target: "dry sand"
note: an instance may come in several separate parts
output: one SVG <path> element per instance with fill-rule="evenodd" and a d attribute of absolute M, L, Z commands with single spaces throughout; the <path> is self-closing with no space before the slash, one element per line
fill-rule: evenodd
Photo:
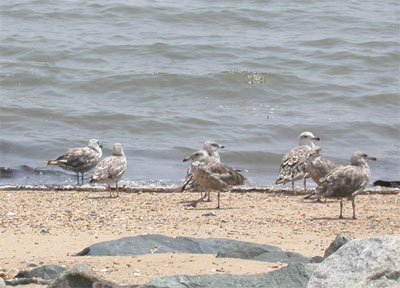
<path fill-rule="evenodd" d="M 155 254 L 131 257 L 77 257 L 71 256 L 86 247 L 99 242 L 146 234 L 160 234 L 168 236 L 184 236 L 204 238 L 213 237 L 234 239 L 278 246 L 284 250 L 297 252 L 307 256 L 323 256 L 325 250 L 339 232 L 354 238 L 366 238 L 389 234 L 400 236 L 400 195 L 361 195 L 356 198 L 357 220 L 351 220 L 352 212 L 351 203 L 346 201 L 344 208 L 345 219 L 338 219 L 339 211 L 339 201 L 329 201 L 321 204 L 303 200 L 303 196 L 293 196 L 271 193 L 250 192 L 246 193 L 223 193 L 221 197 L 222 209 L 215 210 L 216 201 L 209 203 L 201 203 L 196 209 L 185 207 L 181 200 L 192 200 L 199 197 L 199 193 L 121 193 L 119 198 L 110 199 L 107 192 L 45 191 L 0 191 L 0 272 L 3 277 L 13 278 L 19 270 L 32 269 L 28 266 L 52 264 L 71 267 L 75 264 L 84 263 L 90 266 L 104 279 L 121 284 L 144 284 L 155 278 L 183 274 L 193 275 L 208 274 L 256 274 L 273 271 L 286 265 L 235 259 L 219 259 L 212 255 L 182 254 Z M 202 216 L 214 210 L 217 216 Z M 35 284 L 22 287 L 40 287 Z"/>

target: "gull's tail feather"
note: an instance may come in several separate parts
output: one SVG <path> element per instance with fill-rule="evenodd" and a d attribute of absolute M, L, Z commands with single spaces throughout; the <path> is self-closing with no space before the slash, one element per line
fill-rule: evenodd
<path fill-rule="evenodd" d="M 43 161 L 41 162 L 47 164 L 47 166 L 58 166 L 58 165 L 67 163 L 67 160 L 62 159 L 60 160 L 49 160 Z"/>

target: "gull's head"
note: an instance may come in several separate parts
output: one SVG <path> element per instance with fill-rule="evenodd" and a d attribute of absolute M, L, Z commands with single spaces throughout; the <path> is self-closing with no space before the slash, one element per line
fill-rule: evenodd
<path fill-rule="evenodd" d="M 189 161 L 196 162 L 204 162 L 208 160 L 209 159 L 209 155 L 207 151 L 203 150 L 200 150 L 193 153 L 193 154 L 183 159 L 183 162 Z"/>
<path fill-rule="evenodd" d="M 103 147 L 100 142 L 99 140 L 95 139 L 90 139 L 88 143 L 88 147 L 95 149 L 98 149 Z"/>
<path fill-rule="evenodd" d="M 361 166 L 366 164 L 369 161 L 376 161 L 377 159 L 376 157 L 372 157 L 363 152 L 357 151 L 358 152 L 354 152 L 351 158 L 351 165 L 357 166 Z"/>
<path fill-rule="evenodd" d="M 310 157 L 315 158 L 317 158 L 321 156 L 322 154 L 322 148 L 319 146 L 314 146 L 311 151 L 310 156 Z"/>
<path fill-rule="evenodd" d="M 220 149 L 224 148 L 224 146 L 212 141 L 205 141 L 203 147 L 204 150 L 207 151 L 210 156 L 214 154 L 213 153 Z"/>
<path fill-rule="evenodd" d="M 301 146 L 307 145 L 311 147 L 314 147 L 314 141 L 320 141 L 320 138 L 316 136 L 313 135 L 313 133 L 307 131 L 301 133 L 298 138 L 298 145 Z"/>
<path fill-rule="evenodd" d="M 123 148 L 122 144 L 120 143 L 115 143 L 113 149 L 113 154 L 111 155 L 116 156 L 122 156 L 124 155 Z"/>

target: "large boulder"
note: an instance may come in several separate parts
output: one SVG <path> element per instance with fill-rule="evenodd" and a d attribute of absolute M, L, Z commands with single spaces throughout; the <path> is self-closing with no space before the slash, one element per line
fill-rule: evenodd
<path fill-rule="evenodd" d="M 341 287 L 345 288 L 378 287 L 400 287 L 400 238 L 392 235 L 388 235 L 377 238 L 363 239 L 350 241 L 343 246 L 318 266 L 309 281 L 307 288 L 312 288 L 323 287 L 328 288 Z"/>
<path fill-rule="evenodd" d="M 241 243 L 240 241 L 227 239 L 215 238 L 202 238 L 180 237 L 173 238 L 161 235 L 142 235 L 140 236 L 123 238 L 116 240 L 98 243 L 84 249 L 75 255 L 78 256 L 132 256 L 143 255 L 153 253 L 183 253 L 206 254 L 216 254 L 227 245 L 234 243 Z M 280 251 L 280 248 L 274 246 L 248 243 L 250 245 L 255 245 L 269 251 Z"/>
<path fill-rule="evenodd" d="M 243 288 L 247 287 L 258 288 L 301 288 L 306 287 L 308 281 L 315 268 L 315 265 L 307 265 L 300 263 L 295 264 L 289 264 L 289 266 L 266 274 L 256 275 L 211 275 L 189 276 L 183 275 L 156 279 L 140 288 L 183 288 L 192 287 L 201 288 L 206 287 L 231 288 Z"/>
<path fill-rule="evenodd" d="M 49 284 L 48 288 L 92 288 L 92 284 L 95 282 L 106 282 L 96 275 L 91 268 L 83 264 L 79 264 L 62 273 Z"/>

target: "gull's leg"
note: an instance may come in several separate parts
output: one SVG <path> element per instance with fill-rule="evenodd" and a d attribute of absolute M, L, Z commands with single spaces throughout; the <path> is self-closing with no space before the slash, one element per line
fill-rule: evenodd
<path fill-rule="evenodd" d="M 217 194 L 218 202 L 218 203 L 216 208 L 219 209 L 220 209 L 220 191 L 218 191 L 218 196 Z"/>
<path fill-rule="evenodd" d="M 353 219 L 356 219 L 355 208 L 355 197 L 352 197 L 351 201 L 352 201 L 353 215 Z"/>
<path fill-rule="evenodd" d="M 119 192 L 118 185 L 118 181 L 116 184 L 117 197 L 119 197 Z"/>
<path fill-rule="evenodd" d="M 77 185 L 79 185 L 79 173 L 78 171 L 76 175 L 77 177 Z"/>
<path fill-rule="evenodd" d="M 202 193 L 204 192 L 201 191 L 200 190 L 201 196 L 199 199 L 193 201 L 192 204 L 195 209 L 196 207 L 198 202 L 204 201 L 205 196 L 206 198 L 207 192 L 206 190 L 204 193 L 204 196 Z"/>
<path fill-rule="evenodd" d="M 112 198 L 111 187 L 110 185 L 107 185 L 107 189 L 109 189 L 110 194 L 110 198 Z"/>
<path fill-rule="evenodd" d="M 292 182 L 292 187 L 293 193 L 295 191 L 294 182 L 293 180 Z"/>
<path fill-rule="evenodd" d="M 308 191 L 307 190 L 306 185 L 306 178 L 304 178 L 304 192 Z"/>
<path fill-rule="evenodd" d="M 211 202 L 210 195 L 211 192 L 209 190 L 207 193 L 208 197 L 206 201 L 209 202 Z"/>
<path fill-rule="evenodd" d="M 339 218 L 343 218 L 342 213 L 343 205 L 343 201 L 344 200 L 340 199 L 340 213 Z"/>
<path fill-rule="evenodd" d="M 83 185 L 84 179 L 84 172 L 82 172 L 81 184 Z"/>

